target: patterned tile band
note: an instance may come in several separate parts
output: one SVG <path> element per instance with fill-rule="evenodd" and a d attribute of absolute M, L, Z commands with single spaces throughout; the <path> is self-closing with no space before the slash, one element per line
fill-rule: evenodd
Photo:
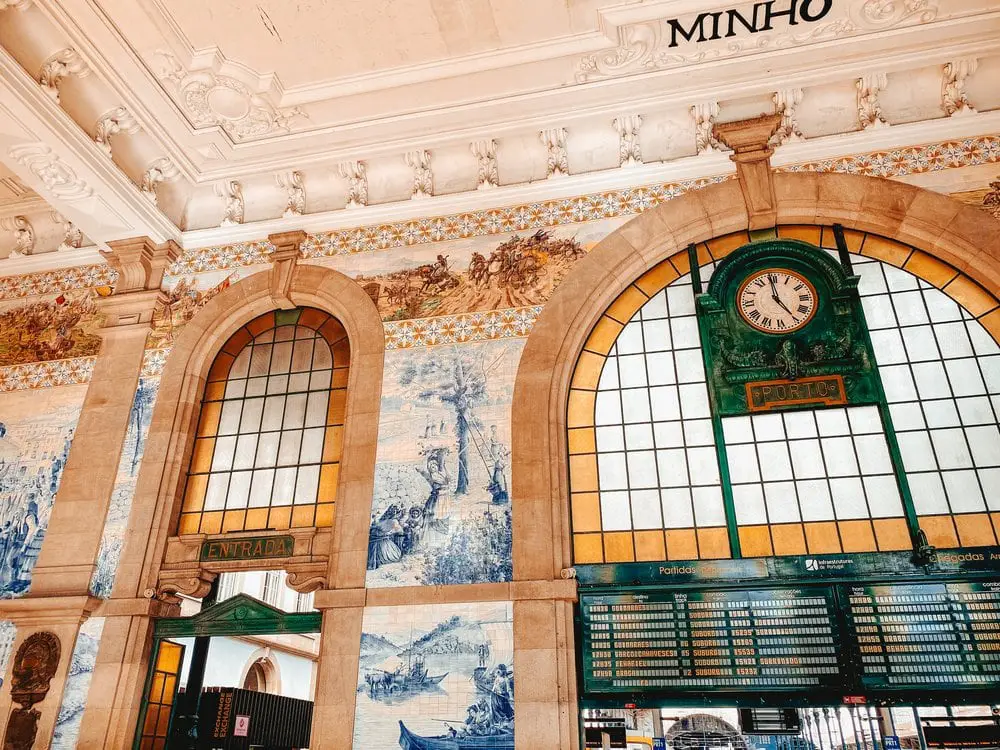
<path fill-rule="evenodd" d="M 71 385 L 88 383 L 92 376 L 96 357 L 85 357 L 73 359 L 50 361 L 16 365 L 0 368 L 0 393 L 20 390 L 45 388 L 55 386 Z"/>
<path fill-rule="evenodd" d="M 405 349 L 417 347 L 525 337 L 529 334 L 543 306 L 528 307 L 400 321 L 391 321 L 384 324 L 387 349 Z"/>
<path fill-rule="evenodd" d="M 119 274 L 107 264 L 95 264 L 51 271 L 14 276 L 0 277 L 0 300 L 11 299 L 51 293 L 58 293 L 77 289 L 113 286 L 117 280 Z"/>

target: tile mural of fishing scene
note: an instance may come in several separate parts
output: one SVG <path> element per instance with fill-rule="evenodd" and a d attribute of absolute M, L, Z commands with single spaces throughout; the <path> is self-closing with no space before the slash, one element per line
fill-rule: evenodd
<path fill-rule="evenodd" d="M 515 374 L 524 340 L 505 340 L 386 353 L 368 554 L 368 587 L 499 582 L 511 580 L 510 413 Z"/>
<path fill-rule="evenodd" d="M 514 717 L 513 626 L 511 601 L 469 604 L 375 607 L 366 609 L 363 621 L 353 747 L 413 750 L 463 750 L 467 748 L 506 750 L 514 748 Z"/>

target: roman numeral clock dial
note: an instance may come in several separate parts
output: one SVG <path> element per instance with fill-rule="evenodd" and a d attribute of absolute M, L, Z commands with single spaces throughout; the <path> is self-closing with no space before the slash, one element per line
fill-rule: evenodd
<path fill-rule="evenodd" d="M 790 270 L 773 268 L 757 272 L 748 277 L 740 286 L 737 293 L 737 302 L 740 315 L 753 328 L 766 333 L 787 333 L 800 329 L 811 320 L 816 311 L 817 301 L 815 288 L 802 276 Z"/>

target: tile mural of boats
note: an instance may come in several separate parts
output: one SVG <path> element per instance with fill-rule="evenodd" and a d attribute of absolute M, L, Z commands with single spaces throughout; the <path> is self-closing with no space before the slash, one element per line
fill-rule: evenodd
<path fill-rule="evenodd" d="M 397 745 L 404 750 L 514 750 L 514 701 L 512 602 L 483 603 L 366 608 L 363 627 L 354 738 L 354 747 L 390 748 Z"/>

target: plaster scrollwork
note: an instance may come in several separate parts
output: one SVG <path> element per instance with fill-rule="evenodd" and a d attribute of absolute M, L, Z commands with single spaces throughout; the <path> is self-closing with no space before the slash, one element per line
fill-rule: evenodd
<path fill-rule="evenodd" d="M 328 563 L 321 563 L 309 563 L 289 566 L 286 575 L 286 584 L 298 593 L 303 594 L 312 593 L 326 587 Z"/>
<path fill-rule="evenodd" d="M 776 111 L 782 114 L 781 124 L 775 136 L 777 143 L 781 144 L 800 141 L 804 139 L 796 119 L 796 110 L 803 98 L 803 90 L 799 88 L 776 91 L 773 96 Z"/>
<path fill-rule="evenodd" d="M 224 184 L 217 186 L 217 192 L 225 201 L 224 217 L 220 223 L 220 227 L 240 225 L 244 222 L 245 205 L 241 183 L 235 180 L 227 180 Z"/>
<path fill-rule="evenodd" d="M 718 102 L 713 101 L 700 103 L 692 106 L 690 110 L 691 115 L 695 122 L 695 131 L 697 154 L 711 154 L 722 149 L 722 145 L 717 139 L 713 131 L 715 120 L 720 110 Z"/>
<path fill-rule="evenodd" d="M 160 573 L 156 594 L 159 598 L 165 595 L 169 599 L 171 594 L 180 594 L 195 598 L 203 598 L 208 595 L 217 574 L 203 570 L 193 570 L 189 571 L 165 571 Z"/>
<path fill-rule="evenodd" d="M 944 65 L 944 76 L 942 84 L 942 107 L 948 116 L 957 116 L 975 114 L 976 110 L 969 101 L 965 86 L 967 78 L 975 73 L 979 61 L 975 58 L 960 58 L 952 61 Z"/>
<path fill-rule="evenodd" d="M 301 216 L 305 213 L 306 197 L 302 171 L 292 171 L 276 175 L 276 184 L 286 192 L 286 204 L 282 216 L 288 218 Z"/>
<path fill-rule="evenodd" d="M 277 107 L 237 79 L 204 70 L 189 73 L 171 53 L 159 52 L 160 68 L 158 75 L 161 80 L 171 82 L 176 88 L 182 106 L 196 127 L 219 126 L 236 141 L 264 137 L 276 133 L 289 132 L 296 118 L 308 118 L 307 114 L 299 107 Z"/>
<path fill-rule="evenodd" d="M 133 134 L 141 129 L 139 124 L 132 114 L 122 105 L 107 112 L 98 119 L 95 128 L 94 140 L 108 155 L 112 156 L 111 137 L 122 132 Z"/>
<path fill-rule="evenodd" d="M 180 174 L 179 170 L 168 157 L 160 157 L 149 164 L 143 174 L 140 186 L 141 193 L 155 206 L 158 202 L 156 187 L 159 183 L 171 181 L 177 178 Z"/>
<path fill-rule="evenodd" d="M 31 255 L 35 247 L 35 235 L 33 226 L 25 216 L 14 216 L 0 219 L 0 225 L 4 229 L 13 233 L 15 240 L 15 246 L 7 257 L 18 258 Z"/>
<path fill-rule="evenodd" d="M 63 78 L 72 75 L 82 78 L 88 76 L 91 71 L 87 63 L 75 49 L 67 47 L 51 56 L 43 62 L 38 76 L 38 80 L 44 90 L 57 104 L 60 100 L 59 85 Z"/>
<path fill-rule="evenodd" d="M 857 107 L 860 125 L 863 130 L 873 128 L 886 127 L 890 124 L 883 119 L 881 107 L 879 101 L 879 94 L 887 85 L 887 73 L 874 73 L 863 76 L 856 81 L 857 97 Z"/>
<path fill-rule="evenodd" d="M 569 175 L 567 146 L 566 144 L 567 132 L 565 128 L 559 127 L 551 128 L 540 131 L 539 136 L 542 143 L 546 148 L 547 154 L 547 178 L 554 178 Z"/>
<path fill-rule="evenodd" d="M 426 198 L 433 195 L 433 176 L 430 164 L 431 156 L 429 150 L 415 150 L 405 153 L 404 158 L 407 164 L 413 171 L 413 184 L 411 198 L 416 199 Z"/>
<path fill-rule="evenodd" d="M 28 10 L 32 5 L 34 0 L 0 0 L 0 11 L 8 9 L 15 9 L 23 11 Z"/>
<path fill-rule="evenodd" d="M 638 165 L 642 163 L 641 148 L 639 132 L 642 121 L 642 116 L 638 114 L 630 114 L 617 117 L 612 121 L 612 125 L 618 134 L 619 138 L 619 167 L 625 167 Z"/>
<path fill-rule="evenodd" d="M 47 190 L 56 198 L 68 201 L 81 200 L 91 196 L 94 192 L 85 182 L 76 175 L 75 171 L 48 146 L 42 143 L 12 145 L 8 150 L 9 157 L 32 172 L 44 185 Z"/>
<path fill-rule="evenodd" d="M 938 13 L 938 4 L 929 0 L 866 0 L 860 7 L 857 13 L 860 24 L 869 29 L 874 30 L 910 23 L 927 23 L 934 20 Z"/>
<path fill-rule="evenodd" d="M 74 249 L 82 247 L 84 238 L 82 231 L 70 221 L 57 212 L 52 212 L 52 220 L 63 228 L 63 239 L 57 249 L 59 251 Z"/>
<path fill-rule="evenodd" d="M 493 139 L 481 139 L 470 144 L 471 151 L 477 160 L 478 183 L 477 190 L 485 190 L 499 186 L 497 155 L 497 142 Z"/>
<path fill-rule="evenodd" d="M 346 203 L 346 208 L 350 209 L 362 207 L 368 205 L 368 189 L 367 168 L 364 161 L 348 161 L 338 165 L 339 174 L 348 182 L 348 187 Z"/>

